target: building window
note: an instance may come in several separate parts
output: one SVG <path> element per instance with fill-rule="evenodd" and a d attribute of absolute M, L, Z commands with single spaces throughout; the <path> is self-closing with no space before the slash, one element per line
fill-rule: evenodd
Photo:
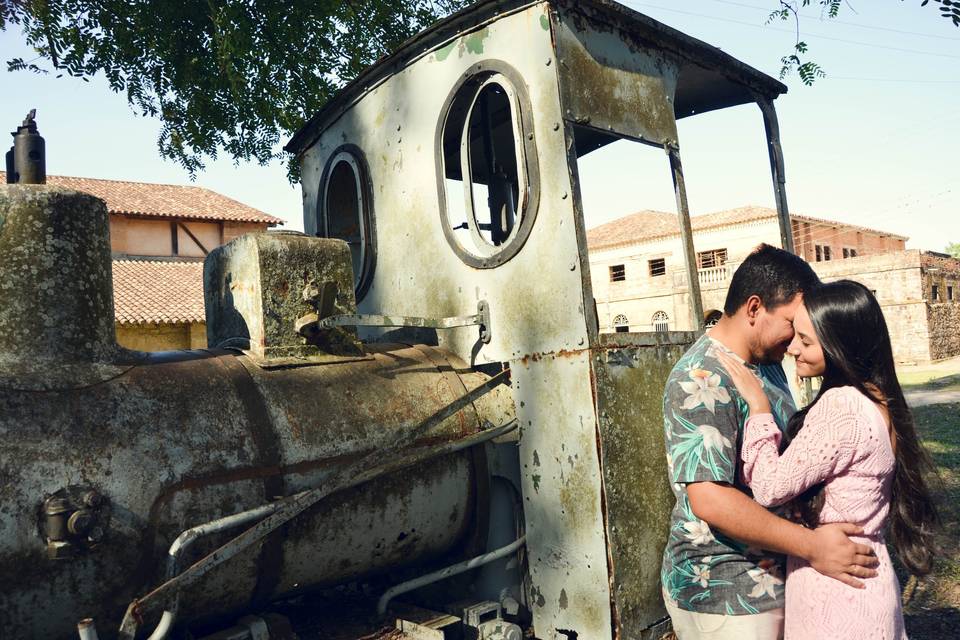
<path fill-rule="evenodd" d="M 816 262 L 827 261 L 831 260 L 831 247 L 824 245 L 815 245 L 815 258 Z"/>
<path fill-rule="evenodd" d="M 669 330 L 669 317 L 664 311 L 658 311 L 653 315 L 652 322 L 654 331 L 665 332 Z"/>
<path fill-rule="evenodd" d="M 939 289 L 938 285 L 932 285 L 931 294 L 931 298 L 933 302 L 935 302 L 939 301 Z"/>
<path fill-rule="evenodd" d="M 697 261 L 698 269 L 705 269 L 722 266 L 727 263 L 727 248 L 710 250 L 697 253 Z"/>
<path fill-rule="evenodd" d="M 499 63 L 483 63 L 455 89 L 444 109 L 443 133 L 438 142 L 442 162 L 438 169 L 441 189 L 441 220 L 448 243 L 465 263 L 477 268 L 492 268 L 505 262 L 518 252 L 529 235 L 538 202 L 537 187 L 539 182 L 536 149 L 530 118 L 529 100 L 521 83 L 514 81 L 518 74 Z"/>
<path fill-rule="evenodd" d="M 953 292 L 954 290 L 953 286 L 947 286 L 947 299 L 948 301 L 952 301 L 954 300 L 954 296 Z"/>
<path fill-rule="evenodd" d="M 616 332 L 621 333 L 625 332 L 629 332 L 629 322 L 627 317 L 623 314 L 619 314 L 613 318 L 613 324 Z"/>
<path fill-rule="evenodd" d="M 345 145 L 333 153 L 326 166 L 322 181 L 320 197 L 319 236 L 343 240 L 350 246 L 356 295 L 358 299 L 362 298 L 371 281 L 374 268 L 374 237 L 371 212 L 372 197 L 366 163 L 360 150 L 352 145 Z"/>
<path fill-rule="evenodd" d="M 665 258 L 656 258 L 648 261 L 650 276 L 654 277 L 661 276 L 665 275 L 666 271 L 665 262 Z"/>
<path fill-rule="evenodd" d="M 613 265 L 609 267 L 610 281 L 613 282 L 618 282 L 625 281 L 625 265 L 621 264 L 617 265 Z"/>
<path fill-rule="evenodd" d="M 842 254 L 844 259 L 857 257 L 857 250 L 853 248 L 845 247 L 842 250 Z"/>

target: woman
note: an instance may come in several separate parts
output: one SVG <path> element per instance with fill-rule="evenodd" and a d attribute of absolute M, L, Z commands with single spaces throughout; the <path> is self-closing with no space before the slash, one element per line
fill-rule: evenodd
<path fill-rule="evenodd" d="M 743 364 L 725 353 L 722 361 L 750 410 L 741 450 L 744 478 L 758 502 L 769 507 L 795 499 L 807 526 L 833 522 L 851 522 L 863 527 L 865 536 L 854 540 L 873 546 L 879 561 L 878 575 L 857 589 L 819 574 L 799 558 L 788 558 L 784 635 L 787 640 L 899 640 L 906 638 L 900 604 L 900 588 L 885 545 L 884 532 L 888 524 L 892 541 L 903 564 L 914 574 L 923 575 L 930 572 L 933 555 L 933 529 L 938 517 L 923 477 L 932 465 L 917 439 L 913 421 L 896 376 L 888 331 L 879 304 L 867 288 L 848 280 L 823 285 L 805 295 L 794 321 L 796 334 L 788 351 L 795 356 L 800 377 L 823 376 L 822 386 L 814 401 L 791 418 L 787 430 L 791 443 L 779 453 L 781 435 L 773 420 L 760 380 Z"/>

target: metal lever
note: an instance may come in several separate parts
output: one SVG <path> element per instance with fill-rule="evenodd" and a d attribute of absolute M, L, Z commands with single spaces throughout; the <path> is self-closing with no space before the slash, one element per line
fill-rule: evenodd
<path fill-rule="evenodd" d="M 486 301 L 479 301 L 476 314 L 472 315 L 441 318 L 431 318 L 385 315 L 363 314 L 345 314 L 331 316 L 315 321 L 316 330 L 329 329 L 340 326 L 410 327 L 441 329 L 448 329 L 469 326 L 480 326 L 480 338 L 483 343 L 489 343 L 491 338 L 489 308 Z M 298 331 L 303 332 L 304 327 L 298 325 Z"/>

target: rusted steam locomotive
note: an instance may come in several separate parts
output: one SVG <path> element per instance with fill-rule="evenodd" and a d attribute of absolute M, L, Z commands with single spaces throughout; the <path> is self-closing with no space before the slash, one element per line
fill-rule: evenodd
<path fill-rule="evenodd" d="M 208 256 L 204 276 L 209 350 L 147 354 L 125 350 L 115 343 L 107 215 L 102 203 L 86 195 L 40 185 L 0 186 L 0 588 L 0 637 L 53 638 L 80 637 L 165 638 L 197 620 L 227 620 L 320 587 L 352 584 L 372 598 L 370 619 L 397 622 L 409 637 L 453 637 L 454 627 L 471 637 L 565 639 L 657 638 L 668 628 L 657 577 L 672 498 L 665 479 L 659 397 L 666 374 L 693 332 L 600 335 L 592 297 L 576 158 L 622 137 L 663 148 L 670 161 L 688 253 L 686 284 L 697 327 L 702 325 L 676 125 L 679 118 L 743 103 L 759 103 L 767 131 L 778 209 L 786 221 L 782 160 L 772 102 L 786 87 L 720 51 L 608 0 L 488 0 L 436 24 L 352 82 L 303 128 L 287 146 L 301 161 L 305 232 L 242 236 Z M 423 610 L 442 611 L 459 601 L 455 616 L 429 620 L 384 614 L 396 597 Z M 248 620 L 235 637 L 264 637 L 260 622 Z"/>

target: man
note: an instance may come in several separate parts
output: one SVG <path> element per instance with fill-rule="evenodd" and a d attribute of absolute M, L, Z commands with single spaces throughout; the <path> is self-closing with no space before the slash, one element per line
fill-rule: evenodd
<path fill-rule="evenodd" d="M 670 537 L 664 553 L 661 577 L 665 603 L 679 640 L 777 640 L 783 631 L 784 553 L 804 558 L 818 571 L 855 587 L 862 584 L 856 579 L 874 576 L 876 560 L 869 547 L 852 543 L 846 536 L 860 533 L 858 526 L 837 523 L 809 531 L 755 504 L 741 480 L 739 449 L 748 408 L 716 357 L 718 349 L 733 355 L 755 370 L 762 380 L 779 427 L 783 430 L 795 409 L 781 363 L 794 334 L 792 320 L 804 292 L 820 282 L 808 263 L 790 253 L 762 244 L 746 259 L 733 276 L 720 322 L 690 347 L 671 372 L 664 392 L 664 421 L 669 475 L 677 501 L 671 517 Z"/>

